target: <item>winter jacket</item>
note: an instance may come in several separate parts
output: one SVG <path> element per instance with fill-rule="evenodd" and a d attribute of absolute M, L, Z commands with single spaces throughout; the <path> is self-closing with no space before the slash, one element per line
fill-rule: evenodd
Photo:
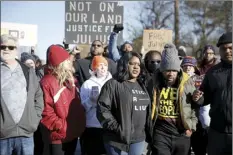
<path fill-rule="evenodd" d="M 220 62 L 220 63 L 214 66 L 210 69 L 207 72 L 200 88 L 200 90 L 204 92 L 204 105 L 206 105 L 210 104 L 211 106 L 209 114 L 211 119 L 210 124 L 210 128 L 222 133 L 232 133 L 232 64 L 229 64 L 223 61 Z"/>
<path fill-rule="evenodd" d="M 71 141 L 81 135 L 85 128 L 85 116 L 84 109 L 80 101 L 79 95 L 76 86 L 66 82 L 62 88 L 59 84 L 58 80 L 52 74 L 46 74 L 41 80 L 41 85 L 44 95 L 44 102 L 45 106 L 44 110 L 42 114 L 42 118 L 41 123 L 48 129 L 50 138 L 49 136 L 50 143 L 54 144 L 58 144 Z"/>
<path fill-rule="evenodd" d="M 108 48 L 109 54 L 109 58 L 115 61 L 116 62 L 121 58 L 122 54 L 120 50 L 118 50 L 117 45 L 117 39 L 118 35 L 117 37 L 118 34 L 114 32 L 112 32 L 110 36 L 109 44 Z"/>
<path fill-rule="evenodd" d="M 27 92 L 27 99 L 24 111 L 19 123 L 15 124 L 15 123 L 11 115 L 8 110 L 2 97 L 1 96 L 0 113 L 0 139 L 3 139 L 15 137 L 32 137 L 34 132 L 35 132 L 41 119 L 41 114 L 43 110 L 44 106 L 43 101 L 43 94 L 42 92 L 37 78 L 34 69 L 28 67 L 19 61 L 17 60 L 21 67 L 23 71 L 26 80 L 27 86 L 26 88 Z"/>
<path fill-rule="evenodd" d="M 116 62 L 118 62 L 118 60 L 122 57 L 125 52 L 123 52 L 123 48 L 125 45 L 126 44 L 131 44 L 130 42 L 126 41 L 120 46 L 118 48 L 117 44 L 118 40 L 117 41 L 118 37 L 118 33 L 114 32 L 112 32 L 110 36 L 108 49 L 109 53 L 109 58 Z"/>
<path fill-rule="evenodd" d="M 180 109 L 180 116 L 183 126 L 184 130 L 196 130 L 196 126 L 198 121 L 196 114 L 196 109 L 192 107 L 194 106 L 192 99 L 192 95 L 195 90 L 194 83 L 192 79 L 187 74 L 182 71 L 178 72 L 179 83 L 177 99 Z M 150 119 L 152 120 L 150 125 L 151 125 L 148 132 L 151 134 L 149 139 L 147 139 L 149 143 L 150 142 L 153 141 L 153 134 L 154 126 L 158 116 L 158 106 L 160 102 L 159 100 L 160 96 L 160 86 L 163 80 L 164 80 L 162 74 L 159 70 L 157 70 L 154 75 L 154 76 L 149 85 L 148 89 L 148 93 L 150 94 L 152 101 L 151 117 Z"/>
<path fill-rule="evenodd" d="M 41 68 L 36 68 L 35 71 L 37 76 L 40 82 L 41 79 L 44 75 L 44 70 Z"/>
<path fill-rule="evenodd" d="M 85 109 L 86 115 L 86 127 L 93 127 L 102 128 L 102 127 L 97 118 L 96 115 L 97 99 L 94 103 L 90 98 L 92 92 L 92 88 L 93 86 L 97 86 L 100 94 L 100 91 L 102 87 L 108 80 L 112 78 L 112 76 L 110 72 L 109 72 L 106 78 L 102 79 L 98 78 L 94 75 L 91 76 L 91 78 L 84 82 L 84 83 L 81 88 L 80 95 L 81 99 L 81 103 L 82 103 Z"/>
<path fill-rule="evenodd" d="M 132 117 L 133 107 L 133 94 L 128 86 L 126 81 L 122 82 L 119 82 L 113 79 L 112 79 L 105 83 L 105 84 L 102 88 L 100 95 L 98 99 L 97 112 L 97 117 L 101 124 L 105 130 L 104 137 L 103 135 L 104 142 L 109 144 L 123 151 L 129 151 L 129 147 L 131 143 L 130 139 L 134 139 L 136 138 L 130 136 L 134 133 L 132 132 L 139 133 L 143 130 L 144 132 L 147 125 L 148 126 L 147 122 L 145 123 L 145 127 L 144 129 L 134 128 L 133 123 Z M 149 97 L 145 88 L 144 85 L 140 84 L 141 88 L 145 91 L 148 97 L 148 101 L 150 102 Z M 148 112 L 151 107 L 150 108 L 150 103 L 146 110 L 147 116 L 148 117 L 150 117 L 150 114 Z M 147 117 L 145 121 L 149 119 Z"/>
<path fill-rule="evenodd" d="M 91 77 L 91 74 L 90 73 L 92 72 L 90 68 L 91 68 L 92 57 L 87 57 L 87 58 L 76 60 L 75 65 L 74 63 L 75 69 L 75 75 L 79 82 L 79 86 L 81 87 L 84 82 Z M 116 72 L 116 63 L 110 59 L 106 58 L 108 62 L 108 70 L 113 76 Z"/>

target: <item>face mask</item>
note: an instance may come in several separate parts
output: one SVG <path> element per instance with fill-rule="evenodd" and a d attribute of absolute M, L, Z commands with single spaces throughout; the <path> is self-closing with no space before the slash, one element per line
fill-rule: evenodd
<path fill-rule="evenodd" d="M 149 64 L 148 68 L 149 66 L 149 72 L 152 73 L 157 70 L 160 66 L 160 63 L 151 63 L 153 64 Z"/>

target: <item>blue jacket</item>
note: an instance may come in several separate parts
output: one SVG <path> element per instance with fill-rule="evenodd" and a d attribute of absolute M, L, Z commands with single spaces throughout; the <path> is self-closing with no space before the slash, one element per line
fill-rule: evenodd
<path fill-rule="evenodd" d="M 115 61 L 116 62 L 121 58 L 124 52 L 122 52 L 122 47 L 126 44 L 131 44 L 131 45 L 133 44 L 127 41 L 124 42 L 120 47 L 119 49 L 117 46 L 118 33 L 114 32 L 112 32 L 110 36 L 108 49 L 109 51 L 109 58 Z"/>
<path fill-rule="evenodd" d="M 114 32 L 112 32 L 110 36 L 109 44 L 108 48 L 109 52 L 109 58 L 115 61 L 116 62 L 121 58 L 122 54 L 122 53 L 119 49 L 118 51 L 117 44 L 117 39 L 118 35 L 117 37 L 118 34 Z"/>

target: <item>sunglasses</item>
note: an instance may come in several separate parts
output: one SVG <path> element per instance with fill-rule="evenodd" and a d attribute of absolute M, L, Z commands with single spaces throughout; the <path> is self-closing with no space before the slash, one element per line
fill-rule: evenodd
<path fill-rule="evenodd" d="M 162 60 L 151 60 L 150 63 L 155 64 L 155 63 L 159 64 L 161 61 Z"/>
<path fill-rule="evenodd" d="M 92 47 L 101 47 L 103 45 L 97 44 L 92 44 Z"/>
<path fill-rule="evenodd" d="M 9 46 L 1 45 L 1 50 L 6 50 L 8 48 L 9 50 L 13 50 L 17 47 L 15 46 Z"/>

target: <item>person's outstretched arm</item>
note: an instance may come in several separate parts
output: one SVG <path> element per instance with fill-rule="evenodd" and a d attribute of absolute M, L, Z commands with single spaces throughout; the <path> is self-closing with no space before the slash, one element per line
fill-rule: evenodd
<path fill-rule="evenodd" d="M 123 25 L 121 24 L 116 24 L 114 27 L 113 31 L 110 36 L 108 49 L 109 51 L 109 58 L 115 61 L 116 63 L 121 57 L 121 51 L 118 50 L 117 45 L 118 33 L 123 30 Z"/>

